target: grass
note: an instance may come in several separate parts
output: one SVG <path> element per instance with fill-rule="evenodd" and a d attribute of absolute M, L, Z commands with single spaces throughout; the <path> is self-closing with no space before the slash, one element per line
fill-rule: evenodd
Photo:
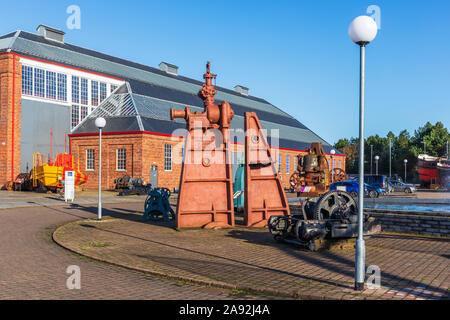
<path fill-rule="evenodd" d="M 90 247 L 94 247 L 98 248 L 101 247 L 105 247 L 109 245 L 109 243 L 103 242 L 89 242 L 88 245 Z"/>

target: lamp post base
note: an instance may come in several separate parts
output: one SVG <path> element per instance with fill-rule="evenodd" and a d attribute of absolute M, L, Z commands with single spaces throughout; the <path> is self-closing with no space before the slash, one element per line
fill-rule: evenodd
<path fill-rule="evenodd" d="M 353 288 L 357 291 L 363 291 L 364 289 L 364 283 L 362 283 L 356 282 L 355 284 L 355 288 Z"/>

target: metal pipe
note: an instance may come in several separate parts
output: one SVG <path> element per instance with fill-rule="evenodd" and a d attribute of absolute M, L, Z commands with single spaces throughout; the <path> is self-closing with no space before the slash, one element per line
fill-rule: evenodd
<path fill-rule="evenodd" d="M 371 151 L 370 162 L 370 173 L 372 176 L 373 172 L 372 167 L 373 167 L 372 165 L 373 153 L 373 145 L 369 146 L 371 147 Z"/>
<path fill-rule="evenodd" d="M 406 184 L 407 172 L 407 163 L 406 162 L 404 163 L 405 167 L 405 182 Z"/>
<path fill-rule="evenodd" d="M 391 178 L 391 162 L 392 158 L 391 153 L 391 138 L 389 138 L 389 178 Z"/>
<path fill-rule="evenodd" d="M 99 175 L 98 194 L 98 220 L 101 220 L 102 218 L 102 211 L 101 192 L 101 174 L 102 150 L 102 130 L 103 129 L 99 128 Z"/>
<path fill-rule="evenodd" d="M 364 103 L 365 71 L 365 44 L 360 45 L 360 98 L 359 131 L 359 192 L 358 197 L 359 201 L 358 212 L 358 236 L 356 242 L 356 254 L 355 261 L 356 259 L 355 282 L 355 290 L 361 291 L 364 289 L 365 271 L 365 246 L 363 236 L 363 207 L 364 185 Z"/>

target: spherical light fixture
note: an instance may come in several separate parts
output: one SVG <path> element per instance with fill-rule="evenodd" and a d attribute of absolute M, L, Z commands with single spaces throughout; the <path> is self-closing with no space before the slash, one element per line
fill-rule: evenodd
<path fill-rule="evenodd" d="M 333 149 L 329 152 L 333 155 L 337 152 L 335 151 L 337 150 Z"/>
<path fill-rule="evenodd" d="M 409 161 L 406 159 L 403 160 L 405 164 Z"/>
<path fill-rule="evenodd" d="M 373 158 L 378 161 L 380 157 L 377 155 Z"/>
<path fill-rule="evenodd" d="M 100 129 L 104 128 L 106 124 L 106 120 L 102 117 L 99 117 L 95 119 L 95 126 L 99 129 Z"/>
<path fill-rule="evenodd" d="M 370 43 L 375 37 L 377 33 L 377 24 L 372 18 L 368 16 L 363 15 L 354 19 L 351 23 L 348 30 L 349 35 L 351 40 L 355 43 L 361 46 Z"/>

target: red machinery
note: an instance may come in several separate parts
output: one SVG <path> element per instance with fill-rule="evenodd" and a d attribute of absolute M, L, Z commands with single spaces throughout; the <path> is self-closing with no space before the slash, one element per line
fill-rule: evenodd
<path fill-rule="evenodd" d="M 261 227 L 266 226 L 269 218 L 273 215 L 290 215 L 289 206 L 272 156 L 271 149 L 264 134 L 256 113 L 252 112 L 245 112 L 245 148 L 246 152 L 245 169 L 245 180 L 244 193 L 245 209 L 244 224 L 247 226 Z"/>
<path fill-rule="evenodd" d="M 206 228 L 231 227 L 235 226 L 234 217 L 230 140 L 229 136 L 230 125 L 234 112 L 229 103 L 225 101 L 219 105 L 214 102 L 215 89 L 211 81 L 217 77 L 210 72 L 210 62 L 206 65 L 207 70 L 204 75 L 205 83 L 199 94 L 204 100 L 205 111 L 192 113 L 187 106 L 184 111 L 171 109 L 171 119 L 182 118 L 186 120 L 188 132 L 186 139 L 185 155 L 182 170 L 176 218 L 178 228 L 189 227 L 202 227 Z M 246 226 L 264 226 L 271 215 L 289 214 L 289 207 L 272 159 L 270 148 L 263 133 L 258 119 L 255 113 L 246 113 L 246 129 L 251 133 L 246 135 L 246 159 L 245 212 L 244 221 Z"/>
<path fill-rule="evenodd" d="M 202 227 L 209 228 L 234 226 L 234 211 L 233 200 L 231 156 L 229 137 L 230 122 L 235 114 L 228 102 L 222 102 L 220 106 L 214 103 L 215 89 L 211 80 L 217 76 L 209 72 L 211 63 L 207 62 L 207 70 L 204 75 L 205 83 L 199 94 L 204 100 L 205 111 L 201 113 L 197 112 L 191 113 L 187 106 L 184 111 L 171 109 L 171 119 L 182 118 L 186 119 L 188 132 L 186 139 L 185 156 L 182 170 L 177 210 L 177 227 Z"/>
<path fill-rule="evenodd" d="M 329 191 L 329 187 L 332 182 L 343 181 L 347 179 L 345 172 L 340 168 L 334 168 L 332 173 L 330 172 L 329 167 L 324 150 L 323 149 L 321 143 L 317 142 L 311 144 L 311 148 L 306 148 L 307 155 L 298 155 L 298 160 L 297 171 L 292 174 L 290 178 L 290 185 L 298 192 L 298 196 L 307 197 L 317 197 Z"/>

